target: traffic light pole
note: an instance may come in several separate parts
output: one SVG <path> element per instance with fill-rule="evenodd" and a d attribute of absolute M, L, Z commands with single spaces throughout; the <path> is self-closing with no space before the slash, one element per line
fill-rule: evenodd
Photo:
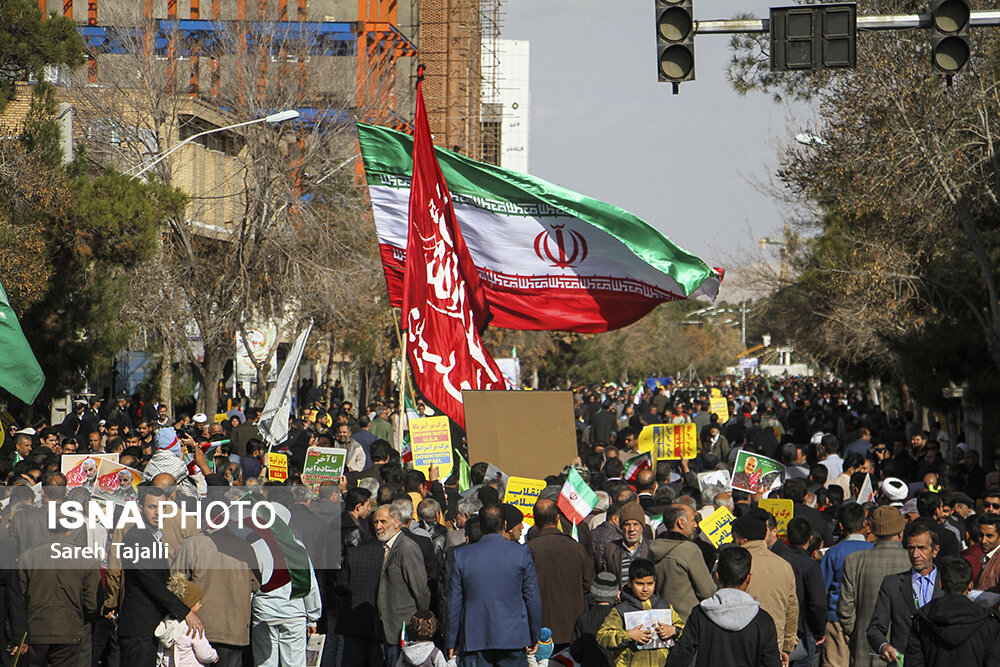
<path fill-rule="evenodd" d="M 931 13 L 925 14 L 857 16 L 857 29 L 866 31 L 915 29 L 932 27 Z M 694 20 L 694 34 L 743 34 L 766 33 L 770 32 L 770 19 L 713 20 Z M 1000 26 L 1000 11 L 971 11 L 969 23 L 972 27 L 991 26 Z"/>

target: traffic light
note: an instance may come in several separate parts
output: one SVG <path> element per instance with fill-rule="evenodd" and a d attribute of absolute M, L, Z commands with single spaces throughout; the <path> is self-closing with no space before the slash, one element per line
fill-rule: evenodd
<path fill-rule="evenodd" d="M 816 70 L 832 68 L 854 68 L 856 63 L 856 3 L 825 3 L 817 5 L 802 5 L 787 7 L 772 7 L 770 14 L 771 69 L 775 71 Z"/>
<path fill-rule="evenodd" d="M 970 0 L 931 0 L 931 54 L 933 67 L 949 76 L 959 72 L 967 63 L 970 56 L 969 31 L 970 19 Z"/>
<path fill-rule="evenodd" d="M 656 0 L 658 78 L 660 82 L 673 82 L 675 94 L 680 82 L 695 80 L 694 59 L 694 26 L 692 0 Z"/>

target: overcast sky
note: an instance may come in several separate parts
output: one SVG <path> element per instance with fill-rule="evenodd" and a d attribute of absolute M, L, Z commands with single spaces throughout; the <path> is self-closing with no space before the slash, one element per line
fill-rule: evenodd
<path fill-rule="evenodd" d="M 782 209 L 754 185 L 754 181 L 767 181 L 775 171 L 776 147 L 801 130 L 788 109 L 760 92 L 741 98 L 727 83 L 725 67 L 730 55 L 728 35 L 701 35 L 696 38 L 696 81 L 682 84 L 679 96 L 672 96 L 670 84 L 657 82 L 654 0 L 504 0 L 502 38 L 530 40 L 530 107 L 529 171 L 537 176 L 631 211 L 713 266 L 732 266 L 735 260 L 760 258 L 756 240 L 780 232 Z M 729 18 L 742 11 L 766 18 L 770 3 L 766 0 L 694 0 L 696 19 Z"/>

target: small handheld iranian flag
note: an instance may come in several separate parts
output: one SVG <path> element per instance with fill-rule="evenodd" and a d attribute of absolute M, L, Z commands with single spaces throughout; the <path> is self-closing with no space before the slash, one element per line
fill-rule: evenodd
<path fill-rule="evenodd" d="M 586 518 L 596 505 L 598 500 L 597 495 L 586 483 L 575 468 L 571 468 L 568 476 L 560 492 L 557 502 L 557 506 L 563 513 L 575 526 Z"/>
<path fill-rule="evenodd" d="M 629 459 L 626 463 L 626 468 L 624 472 L 625 479 L 630 482 L 634 482 L 636 477 L 641 470 L 646 469 L 652 469 L 652 458 L 649 452 L 645 452 Z"/>

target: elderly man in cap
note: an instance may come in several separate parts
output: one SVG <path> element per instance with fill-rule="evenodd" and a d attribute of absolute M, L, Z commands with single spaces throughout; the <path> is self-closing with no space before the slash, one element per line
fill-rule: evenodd
<path fill-rule="evenodd" d="M 868 520 L 872 532 L 877 538 L 872 549 L 852 553 L 845 558 L 843 576 L 837 610 L 837 614 L 850 648 L 852 667 L 870 667 L 883 664 L 881 658 L 873 653 L 869 647 L 866 635 L 875 607 L 882 581 L 886 576 L 910 570 L 910 559 L 901 542 L 906 522 L 899 510 L 889 505 L 875 508 Z"/>
<path fill-rule="evenodd" d="M 770 616 L 774 622 L 783 664 L 788 665 L 788 657 L 798 644 L 797 629 L 799 608 L 794 573 L 789 563 L 769 550 L 766 541 L 768 512 L 755 508 L 732 523 L 733 542 L 749 551 L 752 559 L 750 583 L 746 590 Z"/>

